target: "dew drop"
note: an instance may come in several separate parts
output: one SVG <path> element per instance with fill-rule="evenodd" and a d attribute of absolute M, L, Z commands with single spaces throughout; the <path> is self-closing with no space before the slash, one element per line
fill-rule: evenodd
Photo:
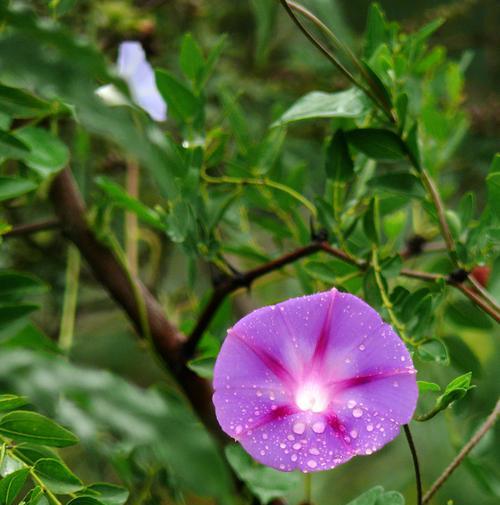
<path fill-rule="evenodd" d="M 296 438 L 292 435 L 288 435 L 287 438 L 289 441 L 294 441 L 295 439 Z"/>
<path fill-rule="evenodd" d="M 304 433 L 306 427 L 305 423 L 301 422 L 298 422 L 293 425 L 293 432 L 300 435 Z"/>
<path fill-rule="evenodd" d="M 309 451 L 310 454 L 315 455 L 319 455 L 320 453 L 318 449 L 316 448 L 311 448 Z"/>
<path fill-rule="evenodd" d="M 365 453 L 366 455 L 370 455 L 374 452 L 372 450 L 368 448 L 369 449 L 366 449 Z"/>
<path fill-rule="evenodd" d="M 235 433 L 238 435 L 243 431 L 243 427 L 241 425 L 237 425 L 235 429 Z"/>
<path fill-rule="evenodd" d="M 260 455 L 264 456 L 266 454 L 264 450 L 261 450 L 260 453 Z"/>
<path fill-rule="evenodd" d="M 349 400 L 347 403 L 348 408 L 351 409 L 355 407 L 357 403 L 356 402 L 355 400 Z"/>
<path fill-rule="evenodd" d="M 293 462 L 297 461 L 298 458 L 296 454 L 292 454 L 291 459 Z"/>
<path fill-rule="evenodd" d="M 320 421 L 313 423 L 312 429 L 315 433 L 320 434 L 324 432 L 326 428 L 326 424 L 324 422 Z"/>
<path fill-rule="evenodd" d="M 364 351 L 366 348 L 366 346 L 362 344 L 359 346 L 359 349 L 360 351 Z"/>
<path fill-rule="evenodd" d="M 294 444 L 293 447 L 294 450 L 300 450 L 301 448 L 301 444 L 297 442 L 297 443 Z"/>
<path fill-rule="evenodd" d="M 312 459 L 308 461 L 307 464 L 310 468 L 314 468 L 313 469 L 317 467 L 317 462 L 314 460 Z"/>
<path fill-rule="evenodd" d="M 259 397 L 261 397 L 263 393 L 261 393 L 263 392 L 259 390 L 256 392 L 256 396 Z"/>
<path fill-rule="evenodd" d="M 350 433 L 350 436 L 354 439 L 356 439 L 358 435 L 357 431 L 356 430 L 352 430 Z"/>
<path fill-rule="evenodd" d="M 353 415 L 353 417 L 358 418 L 362 417 L 363 413 L 363 411 L 359 408 L 355 408 L 352 413 Z"/>
<path fill-rule="evenodd" d="M 374 428 L 372 424 L 368 424 L 366 428 L 368 432 L 372 432 Z"/>

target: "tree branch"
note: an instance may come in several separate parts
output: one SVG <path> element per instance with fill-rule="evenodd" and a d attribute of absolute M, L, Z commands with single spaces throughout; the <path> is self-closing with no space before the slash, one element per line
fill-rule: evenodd
<path fill-rule="evenodd" d="M 248 288 L 257 279 L 306 257 L 322 251 L 362 270 L 367 269 L 369 262 L 356 258 L 324 241 L 320 241 L 297 249 L 278 258 L 249 271 L 225 278 L 215 289 L 210 299 L 199 317 L 195 326 L 184 346 L 185 359 L 192 357 L 203 334 L 209 326 L 217 311 L 227 296 L 241 288 Z M 446 275 L 423 272 L 409 269 L 401 269 L 400 276 L 420 280 L 426 282 L 435 282 L 442 281 L 460 291 L 473 302 L 496 321 L 500 323 L 500 313 L 472 289 Z"/>
<path fill-rule="evenodd" d="M 39 232 L 59 228 L 60 224 L 59 219 L 54 218 L 50 219 L 27 224 L 24 224 L 16 226 L 11 230 L 3 235 L 5 239 L 22 236 L 29 235 Z"/>
<path fill-rule="evenodd" d="M 211 401 L 212 392 L 210 383 L 194 373 L 186 366 L 186 362 L 183 358 L 182 348 L 186 337 L 165 317 L 163 308 L 142 283 L 125 270 L 109 248 L 97 239 L 86 221 L 86 207 L 69 168 L 67 168 L 54 179 L 50 192 L 50 196 L 63 231 L 67 238 L 74 243 L 88 263 L 97 279 L 126 313 L 140 336 L 145 337 L 141 323 L 141 312 L 133 291 L 139 291 L 143 297 L 152 343 L 159 356 L 174 375 L 198 415 L 214 435 L 221 440 L 223 436 L 216 420 Z"/>
<path fill-rule="evenodd" d="M 500 413 L 500 400 L 498 400 L 492 412 L 484 423 L 459 453 L 438 479 L 434 483 L 425 495 L 422 502 L 424 505 L 429 502 L 434 495 L 458 467 L 470 452 L 494 425 Z"/>

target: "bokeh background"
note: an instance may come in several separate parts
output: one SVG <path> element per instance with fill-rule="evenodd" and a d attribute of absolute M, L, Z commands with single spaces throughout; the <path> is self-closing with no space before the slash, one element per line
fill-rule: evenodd
<path fill-rule="evenodd" d="M 115 0 L 87 1 L 61 0 L 59 20 L 70 30 L 94 41 L 113 63 L 119 42 L 126 39 L 140 40 L 155 63 L 178 73 L 178 52 L 182 34 L 190 31 L 204 48 L 211 48 L 222 33 L 227 34 L 227 44 L 208 91 L 213 94 L 212 117 L 217 118 L 220 106 L 216 97 L 222 88 L 237 94 L 246 115 L 250 134 L 257 139 L 263 135 L 272 117 L 310 90 L 337 90 L 346 87 L 346 81 L 326 62 L 319 57 L 281 11 L 266 9 L 262 0 Z M 471 126 L 456 156 L 446 168 L 442 192 L 456 202 L 465 191 L 476 191 L 480 207 L 484 198 L 484 181 L 493 152 L 499 148 L 500 128 L 500 29 L 500 3 L 495 0 L 421 1 L 387 0 L 380 2 L 388 16 L 410 31 L 441 15 L 448 21 L 431 39 L 432 45 L 442 45 L 453 58 L 467 65 L 465 106 Z M 467 400 L 428 424 L 415 426 L 414 433 L 423 468 L 424 482 L 429 485 L 454 456 L 495 402 L 496 388 L 493 377 L 498 374 L 498 327 L 463 317 L 460 341 L 449 326 L 449 341 L 454 356 L 450 367 L 429 367 L 428 376 L 441 383 L 472 369 L 477 388 Z M 128 322 L 84 267 L 77 314 L 75 344 L 70 357 L 74 362 L 112 371 L 143 387 L 166 381 L 164 372 L 135 338 Z M 406 443 L 402 437 L 373 457 L 356 459 L 339 469 L 314 477 L 314 496 L 316 505 L 344 503 L 377 483 L 413 496 L 414 486 Z M 185 286 L 189 273 L 182 251 L 158 236 L 144 233 L 141 249 L 141 274 L 178 324 L 194 319 L 201 306 L 203 288 L 209 287 L 209 274 L 200 266 L 196 292 L 186 293 Z M 50 336 L 57 337 L 65 280 L 66 247 L 56 234 L 49 233 L 8 241 L 1 253 L 0 265 L 33 272 L 53 288 L 43 297 L 43 309 L 36 315 L 37 322 Z M 498 450 L 499 431 L 492 431 L 446 485 L 446 490 L 434 503 L 476 504 L 495 505 L 500 497 L 500 481 L 494 463 Z M 303 3 L 319 14 L 354 50 L 359 50 L 370 2 L 366 0 L 309 0 Z M 252 308 L 301 291 L 294 279 L 273 277 L 258 284 L 251 294 L 240 293 L 224 306 L 218 321 L 218 338 L 231 321 Z M 95 159 L 82 160 L 82 179 L 91 194 L 91 180 L 97 173 L 123 179 L 124 168 L 120 156 L 98 151 Z M 323 139 L 322 125 L 307 124 L 291 130 L 299 154 L 314 164 Z M 116 479 L 115 473 L 88 449 L 84 456 L 76 452 L 68 461 L 83 478 Z M 145 181 L 143 199 L 152 204 L 157 196 L 153 182 Z M 26 210 L 10 209 L 11 221 L 30 221 Z M 41 13 L 47 12 L 46 1 L 32 2 Z M 295 503 L 301 499 L 301 488 L 289 498 Z M 39 208 L 40 215 L 51 211 Z"/>

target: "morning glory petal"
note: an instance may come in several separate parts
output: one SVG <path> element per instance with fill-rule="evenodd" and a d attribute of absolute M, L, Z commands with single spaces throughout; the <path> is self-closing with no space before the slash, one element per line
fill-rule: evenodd
<path fill-rule="evenodd" d="M 354 456 L 372 454 L 397 436 L 402 424 L 408 423 L 415 410 L 418 392 L 414 370 L 410 355 L 399 337 L 390 326 L 383 322 L 378 313 L 359 298 L 333 290 L 329 292 L 289 300 L 275 306 L 258 309 L 242 319 L 230 330 L 218 356 L 214 372 L 214 402 L 218 420 L 224 431 L 237 440 L 259 462 L 283 471 L 298 469 L 304 472 L 327 470 L 346 462 Z"/>

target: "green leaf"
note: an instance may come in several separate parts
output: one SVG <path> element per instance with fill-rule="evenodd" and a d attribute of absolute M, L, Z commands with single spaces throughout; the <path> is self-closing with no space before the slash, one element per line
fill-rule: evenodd
<path fill-rule="evenodd" d="M 337 182 L 346 182 L 352 179 L 354 175 L 354 164 L 349 152 L 348 144 L 347 143 L 344 132 L 341 130 L 337 130 L 332 139 L 328 145 L 326 159 L 325 168 L 328 178 L 329 178 Z"/>
<path fill-rule="evenodd" d="M 69 151 L 64 143 L 47 130 L 33 126 L 29 126 L 15 132 L 15 137 L 26 145 L 30 149 L 30 153 L 24 157 L 23 161 L 31 168 L 37 172 L 40 176 L 45 178 L 56 173 L 66 166 L 69 160 Z"/>
<path fill-rule="evenodd" d="M 48 499 L 46 497 L 41 487 L 37 486 L 30 490 L 23 500 L 20 505 L 49 505 Z"/>
<path fill-rule="evenodd" d="M 490 172 L 486 179 L 488 190 L 488 204 L 491 211 L 494 216 L 499 220 L 500 212 L 500 154 L 496 154 L 492 163 L 491 167 Z"/>
<path fill-rule="evenodd" d="M 25 397 L 18 396 L 10 394 L 0 395 L 0 411 L 4 411 L 13 410 L 24 406 L 28 403 L 28 399 Z"/>
<path fill-rule="evenodd" d="M 453 403 L 463 398 L 467 393 L 476 386 L 471 385 L 472 373 L 470 372 L 456 378 L 449 383 L 444 392 L 436 401 L 436 410 L 440 411 L 445 409 Z"/>
<path fill-rule="evenodd" d="M 432 361 L 441 364 L 449 364 L 449 358 L 447 349 L 445 344 L 440 340 L 436 339 L 432 339 L 418 346 L 417 351 L 418 357 L 424 361 Z"/>
<path fill-rule="evenodd" d="M 0 130 L 0 158 L 13 159 L 22 159 L 26 157 L 29 153 L 29 147 L 23 142 L 19 140 L 10 134 L 6 132 Z"/>
<path fill-rule="evenodd" d="M 406 141 L 407 151 L 411 161 L 413 165 L 418 171 L 422 170 L 421 156 L 420 152 L 419 139 L 419 127 L 416 121 L 409 131 Z"/>
<path fill-rule="evenodd" d="M 226 446 L 225 450 L 226 456 L 231 466 L 241 480 L 247 485 L 250 490 L 259 500 L 264 505 L 265 505 L 274 499 L 283 497 L 286 493 L 298 485 L 300 481 L 300 475 L 297 473 L 289 473 L 281 472 L 257 463 L 238 445 L 234 444 Z"/>
<path fill-rule="evenodd" d="M 419 198 L 423 196 L 424 192 L 420 183 L 419 179 L 415 176 L 407 172 L 395 172 L 373 177 L 367 182 L 368 186 L 378 190 L 382 190 L 391 193 L 396 193 L 406 195 L 412 197 Z"/>
<path fill-rule="evenodd" d="M 205 69 L 205 61 L 203 53 L 200 47 L 189 32 L 182 39 L 180 55 L 180 65 L 182 70 L 186 77 L 192 81 L 195 86 L 199 86 L 198 85 Z"/>
<path fill-rule="evenodd" d="M 493 328 L 493 324 L 491 320 L 487 315 L 468 300 L 457 300 L 447 305 L 445 313 L 447 318 L 459 327 L 474 328 L 489 330 Z"/>
<path fill-rule="evenodd" d="M 319 280 L 328 284 L 334 284 L 336 280 L 337 274 L 329 262 L 309 261 L 304 268 L 307 273 L 315 279 Z"/>
<path fill-rule="evenodd" d="M 26 481 L 27 477 L 29 473 L 29 469 L 25 468 L 12 473 L 0 481 L 0 505 L 10 505 L 14 501 L 16 497 L 23 487 Z"/>
<path fill-rule="evenodd" d="M 46 445 L 50 447 L 65 447 L 78 443 L 78 438 L 72 433 L 46 417 L 34 412 L 20 411 L 16 411 L 8 414 L 0 419 L 0 434 L 18 442 L 29 442 L 35 444 Z"/>
<path fill-rule="evenodd" d="M 105 505 L 123 505 L 127 502 L 129 495 L 129 491 L 122 487 L 106 483 L 95 483 L 81 490 L 79 494 L 83 496 L 88 496 L 95 497 Z"/>
<path fill-rule="evenodd" d="M 216 360 L 216 356 L 206 356 L 198 358 L 189 361 L 187 366 L 199 376 L 203 378 L 209 379 L 213 379 L 214 366 Z"/>
<path fill-rule="evenodd" d="M 27 179 L 15 177 L 0 176 L 0 202 L 19 197 L 36 189 L 38 185 L 33 181 Z"/>
<path fill-rule="evenodd" d="M 157 212 L 143 204 L 141 201 L 131 196 L 120 186 L 111 180 L 105 177 L 97 177 L 96 182 L 97 186 L 108 196 L 113 204 L 123 209 L 136 214 L 139 219 L 153 227 L 163 231 L 165 230 L 165 225 Z"/>
<path fill-rule="evenodd" d="M 353 500 L 346 505 L 377 505 L 377 499 L 383 495 L 384 489 L 380 486 L 376 486 L 367 491 Z"/>
<path fill-rule="evenodd" d="M 376 195 L 371 199 L 369 207 L 366 212 L 364 216 L 363 223 L 363 228 L 366 235 L 372 243 L 376 244 L 380 244 L 381 239 L 380 216 L 379 203 L 379 199 Z"/>
<path fill-rule="evenodd" d="M 23 318 L 29 314 L 39 309 L 39 305 L 31 304 L 8 304 L 0 306 L 0 328 L 4 327 L 14 322 Z"/>
<path fill-rule="evenodd" d="M 39 459 L 34 467 L 34 472 L 42 481 L 46 487 L 53 493 L 65 495 L 73 493 L 82 489 L 83 485 L 79 478 L 70 471 L 62 462 L 55 459 Z"/>
<path fill-rule="evenodd" d="M 0 110 L 12 117 L 17 118 L 31 118 L 46 114 L 50 109 L 50 104 L 20 89 L 6 86 L 0 84 Z"/>
<path fill-rule="evenodd" d="M 277 2 L 266 0 L 251 0 L 250 3 L 255 18 L 256 30 L 255 57 L 258 65 L 260 65 L 264 63 L 271 47 L 272 38 L 275 36 L 274 31 L 278 6 Z"/>
<path fill-rule="evenodd" d="M 364 41 L 365 39 L 364 55 L 366 59 L 369 59 L 375 52 L 378 47 L 383 44 L 389 42 L 389 31 L 385 15 L 378 3 L 371 3 L 368 13 L 367 26 Z"/>
<path fill-rule="evenodd" d="M 435 383 L 424 381 L 417 381 L 418 388 L 420 393 L 429 391 L 433 392 L 437 392 L 441 391 L 441 389 L 439 385 Z"/>
<path fill-rule="evenodd" d="M 159 91 L 169 107 L 169 112 L 177 119 L 187 123 L 193 120 L 195 116 L 199 114 L 202 108 L 199 100 L 185 85 L 181 83 L 171 74 L 165 70 L 157 69 L 155 73 L 156 75 L 156 81 Z"/>
<path fill-rule="evenodd" d="M 68 503 L 67 501 L 67 505 L 106 505 L 105 503 L 98 499 L 90 496 L 83 496 L 72 499 Z"/>
<path fill-rule="evenodd" d="M 378 498 L 375 505 L 405 505 L 405 500 L 404 496 L 400 493 L 396 491 L 388 491 Z"/>
<path fill-rule="evenodd" d="M 364 129 L 351 130 L 346 133 L 348 142 L 360 151 L 369 157 L 379 161 L 396 161 L 404 159 L 407 155 L 404 143 L 401 140 L 393 131 L 374 128 L 366 128 Z"/>
<path fill-rule="evenodd" d="M 34 276 L 26 273 L 11 271 L 13 270 L 0 271 L 0 298 L 11 298 L 18 299 L 23 297 L 26 295 L 36 294 L 46 290 L 47 286 Z"/>
<path fill-rule="evenodd" d="M 366 98 L 362 92 L 356 88 L 352 88 L 348 90 L 336 93 L 313 92 L 306 95 L 300 99 L 287 110 L 272 126 L 273 127 L 309 119 L 324 118 L 356 118 L 362 116 L 367 110 Z"/>

